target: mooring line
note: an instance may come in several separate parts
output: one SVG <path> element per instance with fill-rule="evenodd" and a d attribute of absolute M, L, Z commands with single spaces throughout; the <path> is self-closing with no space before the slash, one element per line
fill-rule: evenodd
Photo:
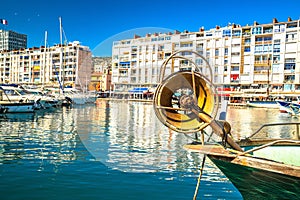
<path fill-rule="evenodd" d="M 193 199 L 194 200 L 198 199 L 197 198 L 197 196 L 201 180 L 201 179 L 203 172 L 205 162 L 206 158 L 206 156 L 204 153 L 203 157 L 202 164 L 201 166 L 199 175 L 197 183 L 195 190 L 194 196 Z"/>

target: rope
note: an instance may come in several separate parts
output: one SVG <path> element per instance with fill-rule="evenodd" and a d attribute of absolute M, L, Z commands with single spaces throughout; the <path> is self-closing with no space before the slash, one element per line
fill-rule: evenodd
<path fill-rule="evenodd" d="M 227 134 L 223 126 L 222 129 L 223 135 L 222 140 L 222 144 L 226 149 L 227 139 Z"/>
<path fill-rule="evenodd" d="M 225 129 L 225 124 L 221 125 L 219 121 L 216 121 L 216 122 L 219 126 L 220 127 L 222 128 L 222 133 L 223 133 L 221 142 L 224 148 L 226 148 L 227 144 L 227 140 L 228 134 L 230 134 L 230 132 L 228 133 Z"/>
<path fill-rule="evenodd" d="M 199 175 L 197 183 L 194 194 L 193 200 L 196 200 L 197 198 L 197 196 L 201 180 L 201 179 L 203 172 L 205 162 L 206 158 L 206 155 L 203 156 L 202 164 L 201 166 Z"/>
<path fill-rule="evenodd" d="M 199 189 L 202 176 L 205 162 L 206 158 L 206 156 L 204 153 L 201 166 L 199 176 L 197 182 L 197 183 L 194 194 L 193 200 L 196 200 L 198 192 Z M 201 131 L 201 134 L 202 138 L 201 136 L 202 145 L 204 145 L 204 135 L 205 131 Z"/>

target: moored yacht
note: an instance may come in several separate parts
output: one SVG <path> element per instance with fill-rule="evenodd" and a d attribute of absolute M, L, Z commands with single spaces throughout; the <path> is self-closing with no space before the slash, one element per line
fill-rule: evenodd
<path fill-rule="evenodd" d="M 0 89 L 0 99 L 1 113 L 16 113 L 33 112 L 38 107 L 37 100 L 33 99 L 31 95 L 27 95 L 24 91 L 24 90 L 17 87 L 11 86 L 1 86 Z"/>

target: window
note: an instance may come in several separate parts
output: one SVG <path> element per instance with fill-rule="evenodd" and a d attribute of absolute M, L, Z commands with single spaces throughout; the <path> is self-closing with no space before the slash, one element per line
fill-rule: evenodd
<path fill-rule="evenodd" d="M 188 65 L 189 63 L 189 61 L 187 60 L 181 60 L 180 63 L 184 65 Z"/>
<path fill-rule="evenodd" d="M 280 60 L 280 55 L 273 55 L 273 63 L 278 63 Z"/>
<path fill-rule="evenodd" d="M 274 44 L 273 52 L 276 53 L 280 53 L 280 44 Z"/>
<path fill-rule="evenodd" d="M 295 70 L 295 63 L 285 63 L 284 68 L 284 70 Z"/>
<path fill-rule="evenodd" d="M 250 38 L 246 38 L 245 40 L 245 44 L 249 44 L 248 45 L 251 43 L 251 39 Z"/>
<path fill-rule="evenodd" d="M 120 70 L 119 72 L 120 76 L 127 76 L 127 70 Z"/>
<path fill-rule="evenodd" d="M 272 37 L 264 37 L 263 40 L 267 42 L 270 41 L 272 41 Z"/>
<path fill-rule="evenodd" d="M 263 38 L 262 37 L 259 37 L 255 38 L 255 41 L 258 42 L 262 42 L 263 40 Z"/>
<path fill-rule="evenodd" d="M 272 52 L 272 45 L 263 45 L 263 51 L 264 53 L 268 52 Z"/>
<path fill-rule="evenodd" d="M 195 63 L 198 65 L 202 65 L 203 64 L 203 60 L 198 58 L 198 59 L 195 60 Z"/>
<path fill-rule="evenodd" d="M 231 35 L 231 30 L 230 29 L 226 29 L 224 30 L 223 31 L 223 37 L 230 37 Z"/>
<path fill-rule="evenodd" d="M 272 72 L 275 73 L 279 73 L 280 71 L 280 65 L 276 64 L 273 64 L 272 68 Z"/>
<path fill-rule="evenodd" d="M 206 53 L 206 58 L 209 58 L 210 56 L 210 52 L 208 50 Z"/>
<path fill-rule="evenodd" d="M 286 61 L 284 62 L 289 63 L 295 63 L 296 59 L 294 58 L 288 58 L 284 60 Z"/>
<path fill-rule="evenodd" d="M 192 41 L 191 43 L 182 43 L 181 42 L 180 47 L 192 47 L 193 45 Z"/>
<path fill-rule="evenodd" d="M 252 28 L 252 34 L 261 34 L 262 32 L 262 27 L 256 27 Z"/>
<path fill-rule="evenodd" d="M 244 52 L 250 52 L 251 50 L 251 48 L 249 47 L 245 47 Z"/>
<path fill-rule="evenodd" d="M 284 70 L 295 70 L 295 64 L 296 66 L 295 62 L 295 58 L 287 58 L 286 60 L 285 58 Z"/>
<path fill-rule="evenodd" d="M 233 32 L 233 36 L 240 36 L 241 35 L 241 31 L 239 30 L 234 30 Z"/>
<path fill-rule="evenodd" d="M 120 62 L 120 68 L 130 68 L 130 62 Z"/>
<path fill-rule="evenodd" d="M 224 51 L 224 55 L 228 55 L 228 48 L 225 48 Z"/>
<path fill-rule="evenodd" d="M 215 49 L 215 56 L 219 56 L 219 49 Z"/>
<path fill-rule="evenodd" d="M 277 33 L 284 32 L 285 30 L 285 25 L 283 24 L 279 24 L 281 25 L 275 25 L 274 28 L 274 32 Z"/>
<path fill-rule="evenodd" d="M 263 46 L 261 45 L 257 45 L 256 47 L 255 45 L 254 53 L 256 54 L 257 53 L 261 53 L 263 49 Z"/>
<path fill-rule="evenodd" d="M 165 57 L 167 58 L 167 57 L 171 56 L 171 53 L 165 53 Z"/>
<path fill-rule="evenodd" d="M 296 28 L 297 26 L 297 22 L 293 23 L 295 22 L 291 23 L 289 23 L 287 24 L 287 28 Z"/>
<path fill-rule="evenodd" d="M 293 82 L 295 79 L 295 75 L 285 75 L 284 77 L 284 81 L 289 81 Z"/>
<path fill-rule="evenodd" d="M 272 33 L 273 32 L 273 28 L 271 27 L 267 27 L 265 28 L 264 29 L 264 33 Z"/>
<path fill-rule="evenodd" d="M 235 56 L 239 56 L 240 54 L 240 52 L 232 52 L 232 54 L 230 55 Z"/>
<path fill-rule="evenodd" d="M 192 52 L 186 51 L 182 51 L 184 52 L 181 52 L 182 57 L 183 56 L 192 55 Z"/>
<path fill-rule="evenodd" d="M 288 42 L 293 41 L 297 39 L 297 33 L 288 33 L 286 36 L 286 42 Z"/>
<path fill-rule="evenodd" d="M 218 73 L 218 66 L 215 66 L 214 72 L 217 73 Z"/>
<path fill-rule="evenodd" d="M 280 44 L 280 39 L 276 39 L 275 41 L 274 39 L 274 44 Z"/>

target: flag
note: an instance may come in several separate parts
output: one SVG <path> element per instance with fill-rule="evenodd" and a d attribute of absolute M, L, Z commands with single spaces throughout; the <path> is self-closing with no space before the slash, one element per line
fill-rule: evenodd
<path fill-rule="evenodd" d="M 0 19 L 1 24 L 8 25 L 8 21 L 4 19 Z"/>

